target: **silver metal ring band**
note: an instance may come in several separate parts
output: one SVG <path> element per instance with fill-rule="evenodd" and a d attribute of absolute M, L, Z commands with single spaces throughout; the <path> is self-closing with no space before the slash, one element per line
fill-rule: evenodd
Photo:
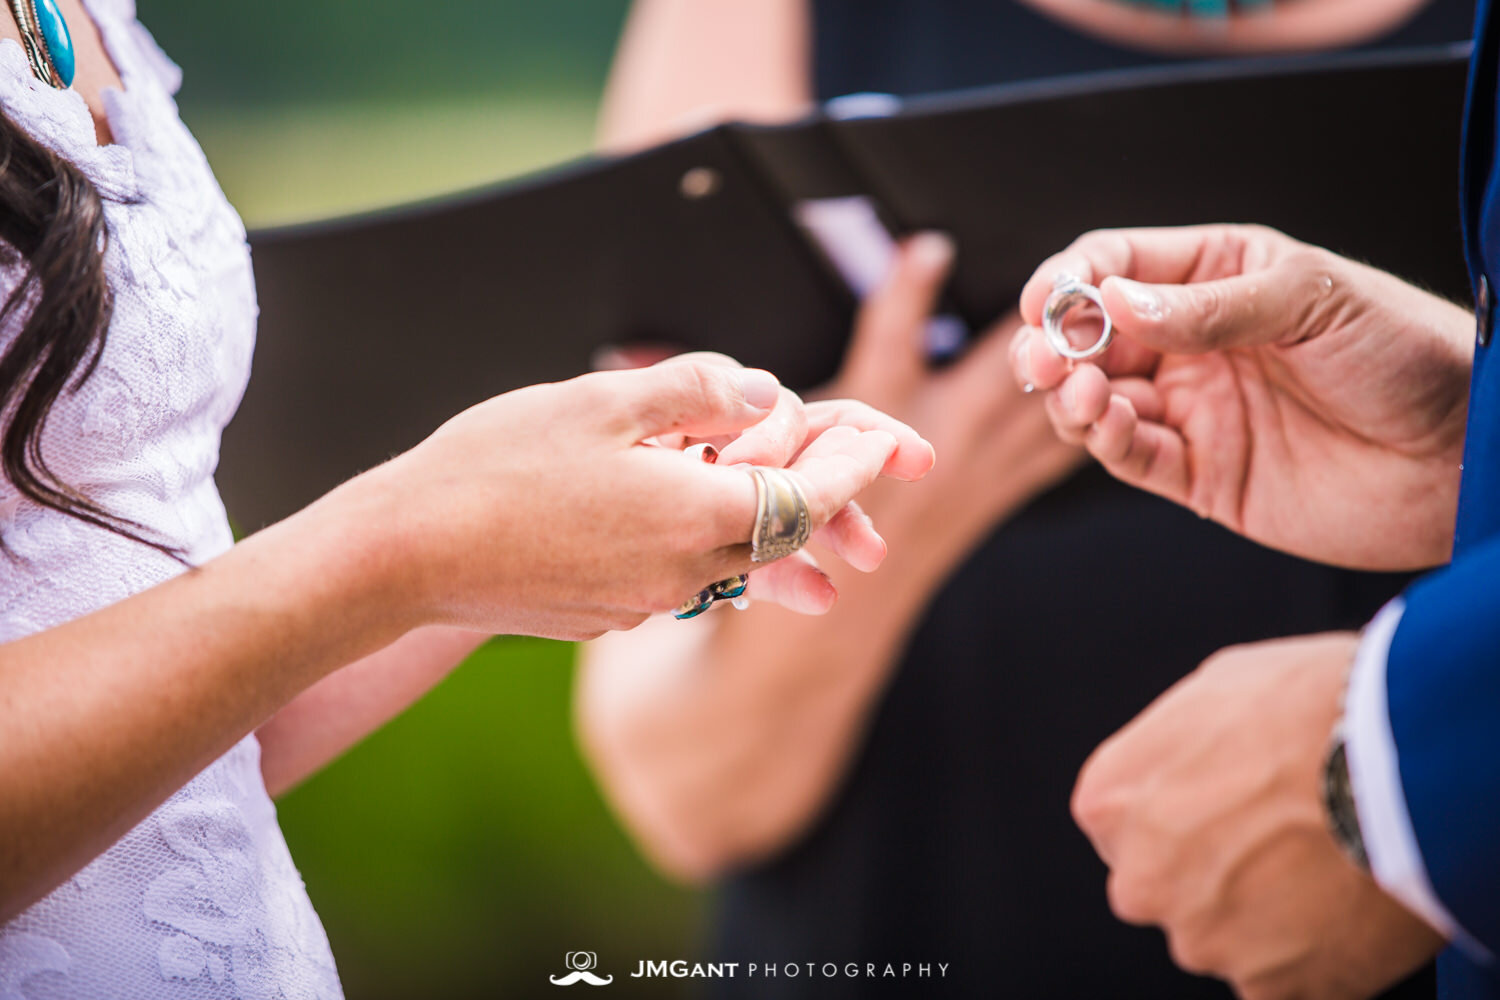
<path fill-rule="evenodd" d="M 794 478 L 783 470 L 755 467 L 750 470 L 756 484 L 757 502 L 756 519 L 751 538 L 752 561 L 759 564 L 772 562 L 793 554 L 807 544 L 811 532 L 809 508 L 805 496 Z"/>
<path fill-rule="evenodd" d="M 1071 276 L 1060 276 L 1044 307 L 1042 325 L 1044 334 L 1050 346 L 1060 356 L 1073 360 L 1081 360 L 1094 357 L 1104 352 L 1110 344 L 1113 333 L 1112 319 L 1104 306 L 1101 293 L 1097 288 Z M 1063 328 L 1065 317 L 1072 309 L 1089 302 L 1097 306 L 1102 316 L 1103 326 L 1101 334 L 1093 344 L 1083 348 L 1075 348 L 1068 339 Z"/>

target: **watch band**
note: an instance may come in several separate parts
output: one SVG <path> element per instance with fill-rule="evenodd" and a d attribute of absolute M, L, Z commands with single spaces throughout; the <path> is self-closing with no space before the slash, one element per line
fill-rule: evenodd
<path fill-rule="evenodd" d="M 1370 867 L 1349 774 L 1345 737 L 1342 722 L 1336 728 L 1331 746 L 1323 768 L 1323 798 L 1329 830 L 1344 853 L 1362 870 L 1369 872 Z"/>

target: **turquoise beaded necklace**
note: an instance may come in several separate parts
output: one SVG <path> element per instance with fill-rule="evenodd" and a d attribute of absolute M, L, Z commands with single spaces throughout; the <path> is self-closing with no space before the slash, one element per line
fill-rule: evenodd
<path fill-rule="evenodd" d="M 21 33 L 24 47 L 33 72 L 40 80 L 58 89 L 66 89 L 72 86 L 76 65 L 75 53 L 67 24 L 55 0 L 7 0 Z"/>

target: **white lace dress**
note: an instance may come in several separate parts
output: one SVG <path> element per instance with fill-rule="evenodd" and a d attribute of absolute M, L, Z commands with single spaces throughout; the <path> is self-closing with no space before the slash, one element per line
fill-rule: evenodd
<path fill-rule="evenodd" d="M 55 91 L 35 80 L 16 41 L 0 41 L 0 104 L 12 120 L 82 168 L 105 197 L 110 242 L 105 264 L 117 303 L 101 364 L 79 392 L 59 397 L 44 438 L 44 452 L 56 472 L 106 507 L 183 546 L 197 564 L 231 545 L 230 529 L 213 480 L 222 429 L 234 413 L 248 377 L 257 308 L 245 234 L 171 100 L 181 75 L 135 20 L 133 0 L 87 0 L 125 87 L 105 95 L 115 145 L 98 147 L 90 113 L 77 93 Z M 283 839 L 260 773 L 258 741 L 251 735 L 180 790 L 145 821 L 57 890 L 0 929 L 0 1000 L 340 997 L 341 992 L 328 942 Z M 179 564 L 151 549 L 26 502 L 0 481 L 0 530 L 18 558 L 0 558 L 0 642 L 44 630 L 131 595 L 181 572 Z M 15 270 L 0 267 L 0 295 L 16 286 Z M 8 346 L 16 330 L 0 330 L 0 346 Z"/>

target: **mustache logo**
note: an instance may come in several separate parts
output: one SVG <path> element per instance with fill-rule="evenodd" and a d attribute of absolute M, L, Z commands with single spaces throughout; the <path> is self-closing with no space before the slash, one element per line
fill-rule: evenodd
<path fill-rule="evenodd" d="M 596 953 L 585 951 L 567 952 L 564 965 L 571 971 L 566 975 L 549 977 L 551 983 L 558 986 L 571 986 L 581 982 L 594 986 L 606 986 L 612 983 L 614 976 L 601 977 L 590 971 L 597 967 L 598 961 Z"/>
<path fill-rule="evenodd" d="M 602 978 L 588 971 L 573 971 L 563 977 L 553 976 L 548 977 L 554 985 L 563 986 L 571 986 L 581 981 L 594 986 L 603 986 L 611 984 L 613 980 L 613 975 Z"/>

